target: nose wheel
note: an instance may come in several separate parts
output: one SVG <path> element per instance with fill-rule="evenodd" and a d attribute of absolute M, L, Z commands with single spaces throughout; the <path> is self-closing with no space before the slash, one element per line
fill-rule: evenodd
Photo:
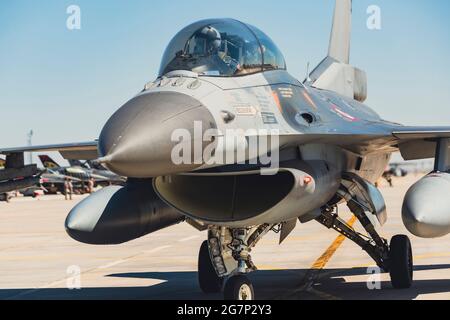
<path fill-rule="evenodd" d="M 236 275 L 229 278 L 225 285 L 224 292 L 224 296 L 225 300 L 232 301 L 248 301 L 255 300 L 254 289 L 252 284 L 250 280 L 244 275 Z"/>
<path fill-rule="evenodd" d="M 198 263 L 198 280 L 200 288 L 203 292 L 208 294 L 217 293 L 221 292 L 223 285 L 223 279 L 218 276 L 212 263 L 209 251 L 208 241 L 204 241 L 200 249 Z"/>
<path fill-rule="evenodd" d="M 399 289 L 406 289 L 411 287 L 413 282 L 413 257 L 412 248 L 410 240 L 407 236 L 403 235 L 398 235 L 393 237 L 390 244 L 389 259 L 389 268 L 391 279 L 392 284 L 394 288 Z"/>

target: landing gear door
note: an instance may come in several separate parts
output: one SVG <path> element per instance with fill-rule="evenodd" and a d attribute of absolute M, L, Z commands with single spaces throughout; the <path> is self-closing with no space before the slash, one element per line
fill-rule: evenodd
<path fill-rule="evenodd" d="M 367 208 L 367 211 L 371 212 L 377 219 L 380 225 L 383 226 L 387 221 L 387 216 L 386 205 L 383 197 L 381 193 L 375 186 L 364 179 L 355 174 L 351 173 L 346 173 L 343 177 L 343 184 L 352 195 L 357 199 L 354 199 Z M 371 218 L 369 215 L 369 219 Z"/>

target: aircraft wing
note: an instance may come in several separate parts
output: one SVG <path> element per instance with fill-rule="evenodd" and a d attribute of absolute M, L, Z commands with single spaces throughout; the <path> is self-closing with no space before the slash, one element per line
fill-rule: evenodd
<path fill-rule="evenodd" d="M 32 146 L 16 148 L 0 148 L 0 155 L 6 155 L 5 168 L 0 171 L 0 193 L 3 193 L 28 187 L 37 184 L 40 178 L 39 174 L 40 172 L 35 164 L 25 165 L 24 160 L 24 152 L 58 151 L 67 160 L 71 159 L 94 160 L 98 158 L 97 143 L 96 141 L 92 142 L 50 145 L 36 146 Z"/>
<path fill-rule="evenodd" d="M 416 127 L 396 125 L 387 125 L 373 124 L 365 127 L 355 128 L 326 129 L 324 132 L 322 128 L 299 135 L 280 136 L 282 145 L 309 144 L 327 144 L 336 145 L 362 156 L 373 153 L 400 151 L 405 160 L 414 160 L 434 158 L 436 154 L 437 141 L 440 139 L 450 138 L 450 127 Z"/>
<path fill-rule="evenodd" d="M 431 158 L 435 158 L 437 147 L 437 141 L 440 139 L 450 139 L 450 127 L 405 127 L 393 132 L 393 136 L 398 140 L 398 148 L 405 160 L 414 160 Z"/>
<path fill-rule="evenodd" d="M 70 178 L 72 181 L 73 182 L 81 182 L 81 180 L 75 177 L 58 174 L 49 173 L 45 173 L 40 176 L 44 183 L 64 184 L 66 178 Z"/>
<path fill-rule="evenodd" d="M 49 152 L 56 151 L 60 152 L 63 157 L 68 160 L 94 160 L 98 158 L 97 145 L 97 140 L 92 142 L 73 143 L 65 144 L 46 145 L 38 146 L 32 146 L 16 148 L 6 148 L 0 149 L 0 154 L 8 155 L 13 154 L 28 152 Z"/>
<path fill-rule="evenodd" d="M 394 131 L 393 134 L 395 137 L 401 140 L 433 139 L 444 138 L 450 138 L 450 127 L 404 127 L 400 130 Z"/>

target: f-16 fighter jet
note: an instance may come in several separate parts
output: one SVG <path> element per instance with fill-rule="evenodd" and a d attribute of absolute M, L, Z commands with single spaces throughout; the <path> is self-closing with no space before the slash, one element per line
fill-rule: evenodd
<path fill-rule="evenodd" d="M 124 185 L 125 179 L 99 166 L 96 168 L 92 168 L 78 160 L 69 160 L 70 166 L 66 167 L 62 167 L 54 160 L 50 156 L 46 155 L 40 155 L 38 156 L 44 167 L 50 172 L 54 172 L 74 178 L 80 181 L 84 184 L 88 182 L 90 179 L 94 179 L 96 185 L 104 186 L 113 185 Z"/>
<path fill-rule="evenodd" d="M 129 179 L 124 187 L 112 186 L 95 193 L 75 207 L 67 218 L 65 227 L 69 235 L 82 243 L 107 245 L 124 243 L 181 222 L 186 222 L 200 230 L 207 230 L 207 239 L 200 248 L 198 270 L 200 288 L 207 293 L 223 292 L 226 299 L 251 300 L 257 297 L 247 274 L 257 269 L 250 252 L 266 234 L 272 231 L 280 232 L 281 243 L 299 223 L 320 223 L 352 240 L 371 256 L 378 266 L 390 274 L 394 288 L 409 288 L 413 281 L 413 258 L 410 240 L 404 235 L 398 235 L 387 241 L 377 231 L 387 221 L 387 209 L 381 193 L 373 184 L 383 175 L 393 152 L 400 151 L 406 160 L 436 157 L 435 170 L 412 187 L 404 199 L 403 220 L 408 230 L 418 237 L 437 238 L 450 233 L 449 197 L 450 179 L 448 160 L 450 127 L 409 127 L 387 121 L 363 103 L 367 95 L 366 73 L 350 65 L 351 0 L 338 0 L 336 4 L 328 56 L 301 82 L 289 74 L 282 54 L 273 41 L 258 28 L 232 19 L 215 19 L 200 21 L 186 27 L 173 38 L 164 53 L 158 77 L 116 112 L 107 122 L 97 142 L 70 145 L 43 147 L 55 150 L 62 148 L 67 157 L 95 159 L 113 172 Z M 338 204 L 346 204 L 362 225 L 366 234 L 359 233 L 340 217 L 337 210 Z M 0 151 L 9 156 L 30 150 L 19 148 Z"/>

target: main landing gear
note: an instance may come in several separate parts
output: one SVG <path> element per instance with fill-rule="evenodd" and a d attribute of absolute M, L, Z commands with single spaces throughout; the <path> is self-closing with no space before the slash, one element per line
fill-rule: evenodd
<path fill-rule="evenodd" d="M 409 288 L 412 286 L 413 278 L 413 259 L 411 243 L 408 237 L 403 235 L 399 235 L 392 238 L 390 245 L 389 258 L 389 269 L 392 283 L 393 287 L 398 289 Z"/>
<path fill-rule="evenodd" d="M 413 258 L 411 242 L 407 236 L 403 235 L 394 236 L 389 244 L 387 240 L 380 237 L 374 226 L 378 223 L 382 225 L 386 222 L 385 204 L 382 196 L 376 188 L 367 182 L 352 174 L 344 175 L 343 182 L 338 192 L 338 196 L 347 203 L 348 208 L 357 218 L 367 232 L 367 236 L 359 233 L 353 228 L 343 221 L 338 215 L 336 206 L 322 208 L 322 214 L 316 220 L 328 228 L 335 230 L 349 239 L 358 245 L 369 254 L 381 269 L 390 273 L 392 286 L 397 289 L 403 289 L 410 288 L 413 283 Z"/>
<path fill-rule="evenodd" d="M 369 237 L 362 235 L 357 232 L 350 226 L 338 217 L 338 215 L 327 210 L 316 220 L 328 228 L 334 229 L 358 245 L 369 254 L 381 269 L 390 273 L 391 278 L 391 282 L 394 288 L 399 289 L 406 289 L 411 287 L 413 282 L 413 259 L 411 243 L 408 237 L 404 235 L 398 235 L 393 237 L 389 245 L 387 241 L 379 236 L 375 229 L 362 215 L 356 214 L 358 220 L 362 223 L 369 235 Z"/>

